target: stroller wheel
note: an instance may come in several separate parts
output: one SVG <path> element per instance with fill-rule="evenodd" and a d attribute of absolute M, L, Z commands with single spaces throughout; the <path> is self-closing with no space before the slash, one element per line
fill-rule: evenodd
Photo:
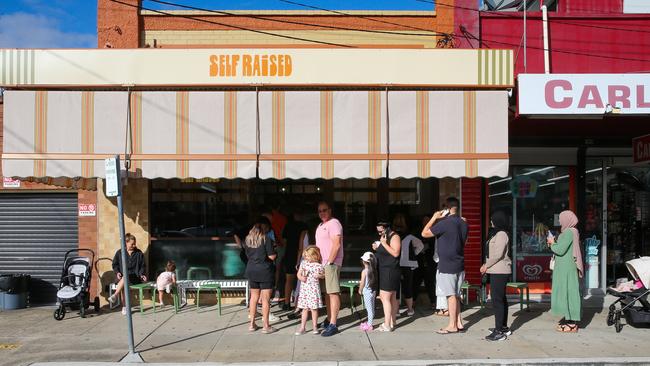
<path fill-rule="evenodd" d="M 623 327 L 623 326 L 621 323 L 621 317 L 620 313 L 616 313 L 615 318 L 615 329 L 617 333 L 620 333 Z"/>
<path fill-rule="evenodd" d="M 614 317 L 615 311 L 611 309 L 610 309 L 608 314 L 606 322 L 607 322 L 607 326 L 611 326 L 615 323 L 614 321 Z"/>
<path fill-rule="evenodd" d="M 609 306 L 609 311 L 613 313 L 616 309 L 616 306 L 613 304 Z"/>
<path fill-rule="evenodd" d="M 62 305 L 54 311 L 54 319 L 58 321 L 61 321 L 65 316 L 65 307 Z"/>
<path fill-rule="evenodd" d="M 93 302 L 94 309 L 96 313 L 99 313 L 100 309 L 100 304 L 99 297 L 95 297 L 94 301 Z"/>

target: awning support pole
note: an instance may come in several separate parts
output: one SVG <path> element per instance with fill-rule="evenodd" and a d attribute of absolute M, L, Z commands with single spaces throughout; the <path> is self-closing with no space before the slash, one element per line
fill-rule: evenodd
<path fill-rule="evenodd" d="M 255 87 L 256 97 L 256 178 L 260 179 L 259 178 L 260 153 L 261 147 L 260 149 L 261 144 L 260 139 L 260 124 L 259 101 L 259 87 L 257 86 Z"/>
<path fill-rule="evenodd" d="M 386 108 L 385 106 L 386 114 L 386 149 L 387 153 L 386 158 L 386 168 L 385 172 L 386 176 L 386 179 L 389 179 L 390 175 L 389 176 L 390 154 L 390 135 L 389 110 L 388 87 L 386 87 L 385 90 Z"/>

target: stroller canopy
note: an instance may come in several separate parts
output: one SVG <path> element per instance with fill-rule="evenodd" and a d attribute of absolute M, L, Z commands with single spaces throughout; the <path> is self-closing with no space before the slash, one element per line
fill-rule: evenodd
<path fill-rule="evenodd" d="M 635 280 L 640 280 L 646 289 L 650 289 L 650 257 L 641 257 L 625 262 L 628 270 Z"/>

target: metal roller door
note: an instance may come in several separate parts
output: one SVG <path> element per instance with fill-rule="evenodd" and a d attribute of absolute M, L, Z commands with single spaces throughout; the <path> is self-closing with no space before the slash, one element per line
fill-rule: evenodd
<path fill-rule="evenodd" d="M 0 274 L 19 273 L 30 274 L 32 278 L 30 304 L 51 304 L 56 302 L 56 292 L 60 277 L 65 251 L 78 248 L 78 220 L 77 193 L 0 193 Z"/>

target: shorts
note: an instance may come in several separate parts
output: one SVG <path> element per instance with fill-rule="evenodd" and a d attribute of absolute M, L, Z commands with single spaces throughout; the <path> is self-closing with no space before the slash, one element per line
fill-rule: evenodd
<path fill-rule="evenodd" d="M 249 281 L 249 285 L 250 289 L 271 290 L 274 288 L 274 281 L 272 280 L 270 281 L 261 282 L 253 281 Z"/>
<path fill-rule="evenodd" d="M 325 292 L 328 294 L 333 294 L 340 293 L 340 271 L 341 267 L 335 263 L 331 265 L 324 265 L 325 271 Z"/>
<path fill-rule="evenodd" d="M 130 285 L 141 284 L 142 282 L 141 278 L 138 276 L 134 274 L 130 274 L 128 278 L 129 284 Z"/>
<path fill-rule="evenodd" d="M 379 273 L 379 289 L 383 291 L 393 292 L 393 291 L 397 292 L 400 288 L 401 276 L 401 272 L 399 267 L 379 267 L 378 271 Z"/>
<path fill-rule="evenodd" d="M 446 297 L 453 296 L 461 296 L 461 287 L 465 279 L 465 273 L 463 270 L 462 272 L 453 274 L 443 273 L 437 273 L 436 292 L 437 295 Z"/>

